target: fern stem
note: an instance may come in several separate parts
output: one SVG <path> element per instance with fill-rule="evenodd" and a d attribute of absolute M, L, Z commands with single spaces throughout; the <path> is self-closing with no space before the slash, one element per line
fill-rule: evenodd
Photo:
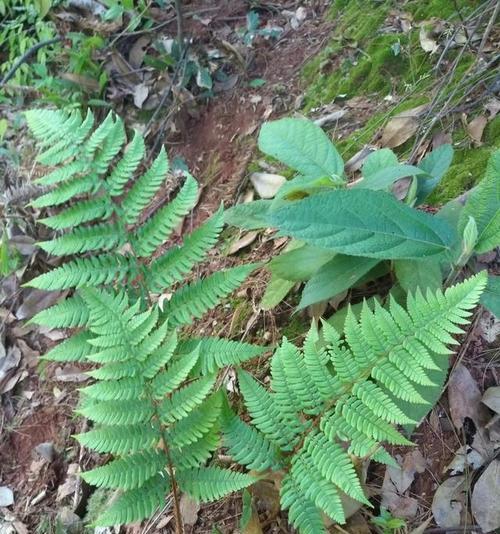
<path fill-rule="evenodd" d="M 161 418 L 158 409 L 158 402 L 157 404 L 148 386 L 147 390 L 147 394 L 153 406 L 154 414 L 154 418 L 158 422 L 161 438 L 161 444 L 167 459 L 167 470 L 170 478 L 173 502 L 173 507 L 175 526 L 175 534 L 184 534 L 184 527 L 180 510 L 179 489 L 175 477 L 175 473 L 168 443 L 164 430 L 162 427 Z"/>
<path fill-rule="evenodd" d="M 162 433 L 162 444 L 164 448 L 167 458 L 168 465 L 167 468 L 171 481 L 172 486 L 173 506 L 175 525 L 175 530 L 176 534 L 184 534 L 184 529 L 181 512 L 180 512 L 179 489 L 175 478 L 175 474 L 168 444 L 163 432 Z"/>

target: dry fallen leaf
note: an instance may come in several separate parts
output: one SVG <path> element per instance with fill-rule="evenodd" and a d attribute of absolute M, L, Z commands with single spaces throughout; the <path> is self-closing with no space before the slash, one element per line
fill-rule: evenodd
<path fill-rule="evenodd" d="M 129 53 L 128 60 L 131 66 L 135 69 L 139 69 L 141 67 L 144 58 L 146 54 L 147 48 L 150 43 L 150 38 L 145 36 L 140 36 L 134 43 L 131 47 Z"/>
<path fill-rule="evenodd" d="M 184 525 L 191 526 L 195 524 L 198 519 L 198 515 L 200 508 L 200 504 L 194 500 L 190 498 L 187 494 L 182 494 L 180 501 L 180 510 L 182 518 Z"/>
<path fill-rule="evenodd" d="M 383 131 L 380 143 L 382 147 L 386 147 L 393 148 L 399 146 L 407 141 L 417 131 L 419 124 L 417 118 L 429 105 L 425 104 L 400 113 L 389 120 Z"/>
<path fill-rule="evenodd" d="M 500 486 L 500 460 L 493 460 L 482 474 L 476 483 L 472 495 L 471 504 L 473 516 L 481 528 L 484 533 L 492 532 L 500 527 L 500 508 L 499 504 Z"/>
<path fill-rule="evenodd" d="M 434 53 L 439 48 L 439 44 L 436 41 L 432 36 L 433 32 L 433 27 L 429 28 L 427 23 L 423 22 L 420 28 L 419 37 L 420 44 L 422 49 L 426 52 Z"/>
<path fill-rule="evenodd" d="M 490 120 L 496 117 L 496 116 L 500 111 L 500 101 L 498 98 L 492 97 L 492 98 L 488 100 L 484 107 L 490 114 L 489 120 L 490 118 Z"/>
<path fill-rule="evenodd" d="M 258 231 L 252 231 L 243 235 L 239 239 L 232 243 L 228 251 L 228 255 L 234 254 L 254 242 L 258 234 Z"/>
<path fill-rule="evenodd" d="M 90 379 L 89 375 L 83 373 L 82 370 L 75 366 L 69 365 L 63 368 L 60 367 L 56 368 L 54 375 L 56 380 L 64 382 L 82 382 L 86 381 Z"/>
<path fill-rule="evenodd" d="M 250 176 L 250 180 L 259 196 L 263 199 L 269 199 L 274 197 L 277 192 L 286 181 L 286 177 L 276 174 L 267 173 L 261 172 L 255 172 Z"/>
<path fill-rule="evenodd" d="M 473 420 L 477 426 L 481 426 L 484 416 L 484 411 L 480 405 L 481 398 L 481 394 L 476 382 L 468 370 L 463 364 L 458 364 L 453 370 L 450 376 L 448 387 L 448 395 L 451 418 L 454 425 L 457 429 L 462 428 L 465 418 L 467 417 Z"/>
<path fill-rule="evenodd" d="M 464 509 L 465 486 L 466 478 L 463 474 L 455 477 L 451 477 L 444 481 L 437 489 L 434 496 L 432 506 L 432 511 L 436 524 L 443 528 L 451 528 L 460 526 L 462 513 Z"/>
<path fill-rule="evenodd" d="M 467 125 L 467 131 L 469 136 L 476 146 L 482 145 L 482 139 L 484 130 L 487 124 L 488 120 L 484 114 L 475 118 L 469 123 Z"/>
<path fill-rule="evenodd" d="M 500 386 L 497 386 L 488 388 L 484 394 L 482 398 L 482 402 L 492 410 L 498 414 L 500 414 Z"/>
<path fill-rule="evenodd" d="M 141 109 L 149 94 L 149 88 L 143 83 L 136 85 L 133 92 L 133 96 L 134 104 L 137 108 Z"/>
<path fill-rule="evenodd" d="M 382 506 L 388 509 L 397 517 L 412 518 L 417 514 L 418 508 L 418 501 L 415 499 L 404 494 L 410 487 L 414 480 L 416 472 L 421 473 L 425 471 L 426 462 L 419 450 L 408 452 L 401 462 L 401 468 L 391 466 L 387 467 L 382 488 Z"/>

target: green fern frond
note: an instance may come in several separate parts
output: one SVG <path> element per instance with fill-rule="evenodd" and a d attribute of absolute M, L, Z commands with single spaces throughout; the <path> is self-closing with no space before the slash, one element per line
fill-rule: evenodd
<path fill-rule="evenodd" d="M 304 496 L 304 494 L 300 488 L 290 476 L 286 476 L 281 483 L 280 496 L 281 505 L 284 510 L 289 510 L 288 515 L 289 522 L 303 534 L 325 534 L 327 531 L 324 525 L 323 519 L 320 511 L 313 501 Z"/>
<path fill-rule="evenodd" d="M 187 416 L 173 424 L 168 430 L 167 435 L 168 441 L 172 446 L 180 449 L 186 446 L 196 442 L 212 429 L 219 418 L 222 405 L 222 398 L 219 392 L 211 395 L 198 407 L 192 410 Z"/>
<path fill-rule="evenodd" d="M 407 310 L 391 300 L 389 311 L 376 304 L 373 310 L 365 304 L 358 320 L 349 309 L 345 322 L 344 339 L 331 325 L 323 324 L 322 341 L 313 328 L 309 333 L 301 351 L 285 339 L 273 356 L 271 364 L 271 389 L 267 390 L 242 370 L 238 374 L 240 389 L 254 427 L 232 418 L 222 426 L 233 459 L 251 468 L 264 469 L 269 467 L 263 454 L 256 460 L 257 452 L 265 441 L 273 443 L 281 457 L 282 465 L 286 472 L 281 495 L 282 507 L 290 509 L 290 521 L 302 532 L 323 532 L 321 512 L 340 523 L 345 520 L 341 496 L 345 494 L 363 503 L 368 504 L 351 455 L 393 465 L 394 461 L 382 444 L 412 445 L 394 426 L 411 423 L 411 419 L 397 399 L 412 403 L 426 402 L 419 392 L 419 386 L 430 384 L 425 370 L 433 368 L 433 359 L 437 353 L 445 356 L 450 352 L 447 345 L 456 343 L 451 334 L 459 334 L 476 305 L 487 281 L 485 274 L 481 273 L 447 290 L 409 295 Z"/>
<path fill-rule="evenodd" d="M 251 426 L 243 422 L 240 418 L 230 412 L 225 416 L 223 424 L 223 441 L 228 450 L 228 454 L 237 462 L 242 465 L 251 470 L 264 471 L 269 468 L 277 470 L 283 465 L 279 448 L 261 433 Z"/>
<path fill-rule="evenodd" d="M 61 230 L 77 226 L 84 223 L 93 221 L 97 219 L 102 220 L 108 219 L 112 215 L 113 208 L 105 197 L 99 197 L 99 198 L 83 201 L 68 208 L 55 215 L 38 220 L 44 225 L 55 230 Z"/>
<path fill-rule="evenodd" d="M 170 202 L 160 209 L 137 230 L 135 238 L 135 249 L 138 255 L 142 257 L 146 257 L 151 255 L 161 243 L 168 239 L 174 229 L 178 226 L 181 221 L 193 208 L 196 202 L 198 195 L 198 185 L 195 179 L 188 173 L 185 183 L 175 198 Z"/>
<path fill-rule="evenodd" d="M 164 505 L 165 500 L 165 496 L 168 492 L 170 484 L 166 474 L 162 473 L 152 478 L 141 487 L 124 493 L 96 520 L 96 525 L 101 527 L 133 523 L 152 516 L 155 511 Z"/>
<path fill-rule="evenodd" d="M 31 206 L 37 208 L 41 208 L 60 205 L 77 196 L 88 193 L 96 187 L 98 182 L 98 178 L 96 174 L 88 174 L 82 177 L 75 177 L 61 184 L 58 188 L 43 195 L 34 200 L 30 204 Z"/>
<path fill-rule="evenodd" d="M 186 379 L 196 363 L 199 356 L 199 350 L 195 349 L 191 354 L 173 363 L 168 370 L 158 373 L 152 382 L 152 394 L 155 399 L 160 400 L 178 388 Z"/>
<path fill-rule="evenodd" d="M 137 131 L 136 131 L 132 140 L 128 146 L 123 156 L 111 173 L 106 182 L 109 193 L 112 196 L 118 196 L 122 194 L 125 186 L 139 166 L 139 165 L 145 154 L 145 146 L 143 136 Z"/>
<path fill-rule="evenodd" d="M 223 226 L 223 214 L 220 209 L 211 219 L 186 237 L 180 246 L 172 248 L 158 259 L 153 262 L 147 274 L 147 286 L 154 292 L 160 292 L 171 286 L 175 282 L 183 280 L 184 276 L 191 271 L 194 266 L 205 258 L 206 254 L 216 243 Z"/>
<path fill-rule="evenodd" d="M 202 502 L 210 501 L 219 499 L 227 495 L 240 490 L 256 482 L 257 479 L 247 474 L 214 467 L 207 467 L 180 471 L 177 478 L 178 483 L 182 490 L 188 493 L 195 499 Z"/>
<path fill-rule="evenodd" d="M 217 272 L 203 279 L 184 286 L 175 293 L 165 306 L 163 312 L 163 316 L 168 317 L 172 327 L 175 327 L 191 323 L 193 319 L 202 317 L 208 310 L 213 308 L 218 305 L 221 301 L 236 289 L 259 264 L 249 264 L 236 267 L 223 271 Z"/>
<path fill-rule="evenodd" d="M 88 331 L 82 331 L 65 340 L 57 345 L 41 358 L 45 360 L 63 362 L 71 362 L 85 361 L 94 350 L 92 346 L 87 342 L 93 337 Z"/>
<path fill-rule="evenodd" d="M 134 224 L 137 220 L 141 212 L 152 199 L 159 189 L 164 180 L 169 168 L 167 156 L 163 146 L 161 151 L 150 167 L 148 171 L 139 178 L 128 192 L 126 197 L 123 202 L 122 206 L 124 213 L 124 219 L 127 224 Z"/>
<path fill-rule="evenodd" d="M 177 346 L 176 353 L 181 355 L 190 353 L 197 347 L 199 347 L 199 361 L 197 367 L 203 375 L 212 373 L 218 369 L 229 366 L 235 366 L 261 355 L 268 349 L 266 347 L 214 337 L 212 338 L 193 338 L 186 340 L 181 340 Z"/>
<path fill-rule="evenodd" d="M 124 456 L 105 465 L 86 472 L 82 473 L 82 478 L 88 483 L 98 487 L 115 488 L 125 490 L 129 490 L 141 487 L 165 467 L 165 458 L 163 454 L 158 451 L 149 451 L 147 452 L 139 452 Z"/>
<path fill-rule="evenodd" d="M 74 230 L 55 239 L 37 243 L 41 248 L 52 255 L 61 256 L 68 255 L 101 249 L 106 251 L 120 248 L 124 243 L 126 238 L 119 224 L 113 223 L 109 224 L 105 223 L 92 226 L 75 228 Z"/>
<path fill-rule="evenodd" d="M 77 294 L 54 305 L 49 308 L 38 313 L 31 320 L 31 322 L 51 328 L 72 328 L 85 326 L 89 319 L 89 312 L 82 298 Z"/>
<path fill-rule="evenodd" d="M 180 420 L 188 415 L 191 411 L 202 403 L 211 391 L 215 383 L 216 375 L 209 375 L 196 380 L 174 393 L 171 397 L 164 400 L 159 407 L 159 411 L 162 421 L 166 423 L 173 423 Z"/>
<path fill-rule="evenodd" d="M 120 455 L 146 450 L 154 447 L 160 443 L 161 437 L 158 429 L 150 426 L 139 424 L 140 425 L 117 426 L 111 427 L 107 426 L 88 431 L 74 436 L 82 445 L 101 453 L 110 453 Z"/>
<path fill-rule="evenodd" d="M 145 383 L 144 379 L 140 376 L 129 378 L 124 378 L 120 380 L 112 381 L 101 381 L 80 389 L 80 392 L 93 399 L 103 401 L 113 400 L 122 401 L 130 401 L 139 398 L 144 393 Z"/>
<path fill-rule="evenodd" d="M 91 420 L 95 428 L 76 437 L 81 444 L 98 452 L 114 454 L 113 460 L 82 475 L 88 483 L 118 490 L 119 496 L 96 522 L 100 525 L 130 523 L 151 515 L 162 504 L 171 488 L 169 476 L 179 477 L 179 485 L 199 499 L 213 499 L 251 484 L 255 479 L 247 474 L 203 467 L 221 444 L 222 393 L 213 392 L 219 368 L 244 361 L 263 352 L 264 348 L 216 339 L 202 340 L 187 351 L 178 349 L 175 327 L 201 316 L 237 288 L 255 266 L 245 266 L 221 272 L 189 285 L 183 285 L 184 278 L 215 244 L 223 227 L 222 208 L 181 243 L 150 263 L 149 257 L 168 240 L 174 230 L 195 205 L 198 197 L 198 184 L 187 172 L 185 182 L 176 197 L 138 226 L 142 213 L 159 190 L 168 172 L 168 160 L 164 149 L 137 180 L 134 175 L 141 166 L 145 153 L 144 138 L 136 131 L 128 145 L 123 121 L 111 113 L 95 128 L 92 113 L 83 120 L 79 113 L 35 110 L 27 113 L 27 119 L 43 151 L 38 160 L 54 167 L 37 182 L 51 188 L 31 203 L 34 207 L 51 209 L 42 223 L 50 229 L 65 232 L 39 244 L 41 248 L 51 255 L 77 255 L 66 263 L 32 280 L 29 285 L 46 290 L 77 289 L 76 294 L 38 315 L 32 320 L 50 327 L 83 329 L 50 351 L 44 358 L 56 361 L 79 361 L 93 367 L 85 372 L 96 381 L 80 390 L 80 403 L 77 412 Z M 175 284 L 180 285 L 162 311 L 149 292 L 158 292 Z M 276 449 L 250 430 L 254 442 L 261 445 L 255 464 L 263 465 L 262 455 Z"/>
<path fill-rule="evenodd" d="M 134 262 L 126 256 L 111 253 L 106 255 L 84 258 L 79 258 L 65 264 L 47 273 L 41 275 L 31 280 L 27 285 L 35 288 L 49 290 L 56 290 L 92 286 L 104 285 L 121 282 L 128 278 L 134 278 L 136 274 Z"/>
<path fill-rule="evenodd" d="M 132 401 L 115 401 L 117 400 L 89 404 L 77 410 L 78 413 L 97 423 L 105 425 L 132 425 L 149 421 L 153 415 L 153 408 L 150 402 L 145 399 L 136 399 Z"/>
<path fill-rule="evenodd" d="M 68 180 L 77 174 L 81 174 L 88 170 L 88 163 L 81 160 L 75 160 L 62 167 L 58 167 L 53 171 L 35 180 L 33 183 L 44 186 L 51 186 Z"/>
<path fill-rule="evenodd" d="M 182 470 L 196 468 L 201 464 L 202 466 L 211 457 L 213 453 L 220 445 L 220 430 L 218 422 L 216 420 L 211 428 L 205 434 L 189 445 L 178 449 L 174 448 L 170 451 L 172 461 L 175 465 L 177 469 Z"/>

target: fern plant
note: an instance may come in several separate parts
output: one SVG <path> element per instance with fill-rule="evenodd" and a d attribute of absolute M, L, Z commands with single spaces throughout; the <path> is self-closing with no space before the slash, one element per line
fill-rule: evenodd
<path fill-rule="evenodd" d="M 148 517 L 164 504 L 166 494 L 178 486 L 199 501 L 213 500 L 251 484 L 256 479 L 248 474 L 204 465 L 219 444 L 219 416 L 222 404 L 221 392 L 213 392 L 217 373 L 212 372 L 184 383 L 200 358 L 200 347 L 181 357 L 175 356 L 178 335 L 169 328 L 168 321 L 159 320 L 158 306 L 140 312 L 140 300 L 130 303 L 127 293 L 90 289 L 80 292 L 89 314 L 87 324 L 89 353 L 86 358 L 99 366 L 89 373 L 97 382 L 81 390 L 82 400 L 78 412 L 94 422 L 94 429 L 76 436 L 80 443 L 101 453 L 115 454 L 115 459 L 105 465 L 81 474 L 87 482 L 100 487 L 122 490 L 122 494 L 97 520 L 103 526 L 128 523 Z"/>
<path fill-rule="evenodd" d="M 53 211 L 40 222 L 56 232 L 56 237 L 38 244 L 49 254 L 75 257 L 30 281 L 27 285 L 46 290 L 74 289 L 69 297 L 35 316 L 32 321 L 48 327 L 76 329 L 75 333 L 44 356 L 46 360 L 87 362 L 100 366 L 89 373 L 97 382 L 82 391 L 82 404 L 79 411 L 97 425 L 91 432 L 77 437 L 83 444 L 100 452 L 116 454 L 116 460 L 83 475 L 88 482 L 101 486 L 120 489 L 124 493 L 97 523 L 107 525 L 136 521 L 148 516 L 162 503 L 167 492 L 172 491 L 177 525 L 181 529 L 178 496 L 178 487 L 200 500 L 214 499 L 249 484 L 253 479 L 245 474 L 203 466 L 217 446 L 221 397 L 213 391 L 219 368 L 246 360 L 263 352 L 263 347 L 216 338 L 177 341 L 176 329 L 188 324 L 215 306 L 241 284 L 256 265 L 245 265 L 221 271 L 190 283 L 184 283 L 185 278 L 215 244 L 223 225 L 222 210 L 218 210 L 208 221 L 185 237 L 182 244 L 165 250 L 165 245 L 174 230 L 193 207 L 198 197 L 198 185 L 189 173 L 176 198 L 147 217 L 143 213 L 163 184 L 168 171 L 168 159 L 163 149 L 145 173 L 132 180 L 145 155 L 144 139 L 137 131 L 127 145 L 123 121 L 111 114 L 95 129 L 92 112 L 82 118 L 79 114 L 48 110 L 32 110 L 27 113 L 27 121 L 42 150 L 37 161 L 54 168 L 37 182 L 50 189 L 31 203 L 34 207 Z M 154 295 L 166 291 L 171 295 L 161 306 Z"/>
<path fill-rule="evenodd" d="M 347 315 L 343 337 L 328 323 L 323 324 L 321 340 L 315 328 L 311 329 L 301 351 L 285 339 L 272 357 L 270 390 L 266 389 L 245 371 L 238 371 L 239 386 L 252 421 L 249 425 L 227 410 L 224 422 L 224 441 L 233 459 L 255 471 L 273 470 L 284 471 L 280 494 L 282 509 L 288 509 L 289 520 L 301 533 L 314 534 L 326 532 L 322 514 L 339 523 L 346 522 L 343 502 L 346 496 L 370 506 L 357 470 L 358 459 L 370 459 L 390 465 L 395 463 L 384 444 L 405 445 L 412 444 L 394 426 L 412 423 L 409 406 L 426 402 L 420 388 L 433 384 L 428 372 L 437 368 L 437 360 L 452 353 L 447 345 L 458 344 L 451 334 L 461 333 L 486 284 L 487 277 L 484 272 L 444 291 L 409 294 L 406 310 L 392 298 L 388 310 L 376 303 L 374 311 L 365 303 L 358 320 L 351 311 Z"/>

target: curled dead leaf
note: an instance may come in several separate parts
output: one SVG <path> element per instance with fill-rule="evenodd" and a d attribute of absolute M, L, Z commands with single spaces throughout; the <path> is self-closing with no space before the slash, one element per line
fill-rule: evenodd
<path fill-rule="evenodd" d="M 243 235 L 239 239 L 232 243 L 228 251 L 228 255 L 234 254 L 253 243 L 258 235 L 258 231 L 252 231 Z"/>
<path fill-rule="evenodd" d="M 498 504 L 498 497 L 500 494 L 500 460 L 493 460 L 482 474 L 474 487 L 471 502 L 472 514 L 484 533 L 495 531 L 500 527 L 500 507 Z"/>
<path fill-rule="evenodd" d="M 425 104 L 400 113 L 389 120 L 384 129 L 382 135 L 380 142 L 381 146 L 392 148 L 399 146 L 412 137 L 417 130 L 419 125 L 418 118 L 429 106 Z"/>
<path fill-rule="evenodd" d="M 434 496 L 432 506 L 432 512 L 437 525 L 444 528 L 448 528 L 459 527 L 461 523 L 462 512 L 464 511 L 464 505 L 466 478 L 463 474 L 459 476 L 451 477 L 444 481 L 437 489 Z"/>
<path fill-rule="evenodd" d="M 467 131 L 469 136 L 476 146 L 480 146 L 482 143 L 482 139 L 485 127 L 486 127 L 488 120 L 484 114 L 473 119 L 471 122 L 467 124 Z"/>
<path fill-rule="evenodd" d="M 250 176 L 250 180 L 259 196 L 263 199 L 268 199 L 273 198 L 281 187 L 286 181 L 286 177 L 276 174 L 267 173 L 261 172 L 255 172 Z"/>

